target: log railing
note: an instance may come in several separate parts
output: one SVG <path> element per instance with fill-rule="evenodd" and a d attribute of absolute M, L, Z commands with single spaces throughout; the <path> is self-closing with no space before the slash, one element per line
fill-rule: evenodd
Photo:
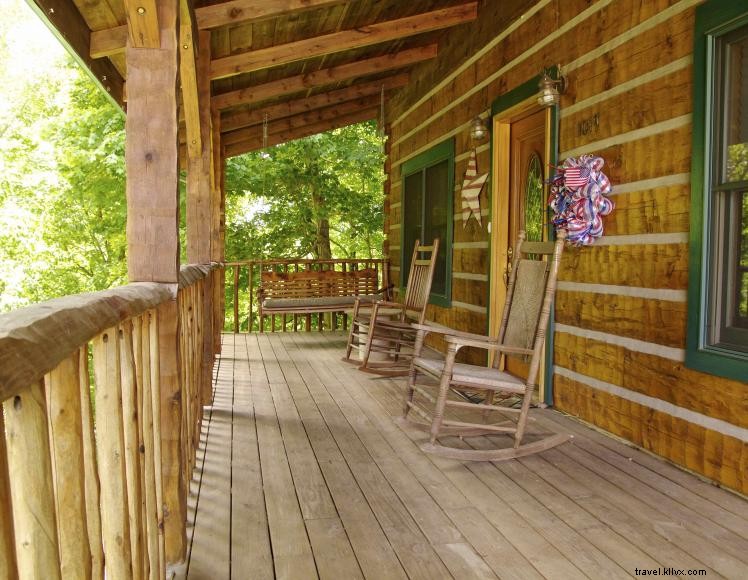
<path fill-rule="evenodd" d="M 342 259 L 324 260 L 302 259 L 267 259 L 225 262 L 225 286 L 227 290 L 225 329 L 232 329 L 235 333 L 259 330 L 258 309 L 258 293 L 261 271 L 288 272 L 333 270 L 344 272 L 370 268 L 375 269 L 380 283 L 379 288 L 385 288 L 388 284 L 388 259 Z M 338 316 L 326 314 L 327 320 L 321 315 L 287 314 L 277 315 L 279 324 L 276 326 L 274 317 L 270 326 L 273 331 L 277 328 L 283 331 L 291 330 L 299 331 L 299 317 L 303 317 L 304 321 L 303 327 L 306 331 L 328 329 L 334 330 L 339 326 L 346 326 L 346 315 L 341 312 Z"/>
<path fill-rule="evenodd" d="M 166 563 L 183 549 L 187 485 L 193 469 L 202 408 L 209 394 L 213 352 L 206 360 L 205 345 L 215 343 L 207 333 L 205 321 L 213 318 L 204 305 L 210 305 L 209 266 L 183 267 L 179 285 L 136 283 L 112 290 L 52 300 L 0 316 L 0 398 L 4 413 L 0 414 L 0 578 L 165 578 Z M 176 311 L 178 336 L 162 330 Z M 164 369 L 181 360 L 173 379 Z"/>

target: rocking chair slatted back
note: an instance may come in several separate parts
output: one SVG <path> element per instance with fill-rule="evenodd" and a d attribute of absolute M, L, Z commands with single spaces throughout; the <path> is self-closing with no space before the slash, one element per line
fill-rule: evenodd
<path fill-rule="evenodd" d="M 435 268 L 436 258 L 438 254 L 439 240 L 435 239 L 431 246 L 420 246 L 420 240 L 417 240 L 414 248 L 404 301 L 406 310 L 419 312 L 418 323 L 423 324 Z"/>
<path fill-rule="evenodd" d="M 526 241 L 524 232 L 520 232 L 517 248 L 508 282 L 507 295 L 498 336 L 500 344 L 534 350 L 533 356 L 522 356 L 525 361 L 532 360 L 527 378 L 528 384 L 534 384 L 540 367 L 540 360 L 553 297 L 557 281 L 557 274 L 563 245 L 559 243 Z M 495 357 L 494 366 L 499 365 L 500 357 Z"/>

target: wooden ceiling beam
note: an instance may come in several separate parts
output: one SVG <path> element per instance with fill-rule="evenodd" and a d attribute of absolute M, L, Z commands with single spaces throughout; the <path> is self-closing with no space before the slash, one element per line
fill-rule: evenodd
<path fill-rule="evenodd" d="M 33 4 L 29 3 L 36 13 L 68 50 L 71 55 L 83 66 L 84 70 L 88 70 L 95 79 L 110 95 L 119 106 L 123 106 L 123 92 L 124 80 L 113 64 L 107 60 L 95 60 L 90 56 L 90 31 L 85 21 L 72 0 L 33 0 Z"/>
<path fill-rule="evenodd" d="M 124 0 L 127 19 L 131 46 L 138 48 L 160 48 L 160 33 L 156 0 Z"/>
<path fill-rule="evenodd" d="M 328 120 L 269 135 L 267 145 L 272 146 L 308 136 L 365 121 L 376 119 L 379 111 L 378 107 L 364 109 L 336 119 Z M 260 135 L 238 143 L 224 146 L 225 157 L 232 157 L 263 148 L 262 136 Z"/>
<path fill-rule="evenodd" d="M 195 13 L 198 29 L 211 29 L 226 25 L 235 25 L 266 20 L 310 9 L 320 8 L 357 0 L 234 0 L 218 4 L 196 8 Z M 91 32 L 91 38 L 90 57 L 96 59 L 110 56 L 124 51 L 128 33 L 127 24 L 106 29 Z M 140 0 L 134 1 L 126 0 L 136 6 L 143 5 Z"/>
<path fill-rule="evenodd" d="M 212 100 L 213 105 L 221 110 L 245 104 L 258 102 L 297 92 L 346 81 L 411 65 L 435 57 L 437 53 L 437 45 L 433 44 L 395 53 L 319 70 L 305 74 L 285 78 L 231 92 L 215 95 Z"/>
<path fill-rule="evenodd" d="M 317 109 L 312 111 L 308 111 L 284 118 L 268 120 L 268 137 L 274 135 L 350 115 L 361 110 L 366 110 L 379 107 L 380 99 L 378 95 L 371 95 L 365 97 L 357 98 L 334 105 Z M 262 137 L 262 125 L 256 125 L 232 131 L 228 131 L 222 134 L 221 139 L 222 145 L 230 145 Z"/>
<path fill-rule="evenodd" d="M 269 19 L 311 9 L 333 6 L 338 4 L 354 2 L 358 0 L 234 0 L 196 9 L 197 24 L 200 29 L 210 29 L 228 25 L 233 25 Z"/>
<path fill-rule="evenodd" d="M 215 80 L 298 61 L 399 39 L 427 32 L 446 28 L 474 20 L 477 16 L 477 1 L 394 20 L 377 23 L 362 27 L 314 37 L 303 40 L 251 51 L 216 59 L 211 63 L 211 79 Z"/>
<path fill-rule="evenodd" d="M 409 79 L 409 74 L 401 73 L 393 76 L 311 96 L 254 109 L 231 112 L 223 115 L 221 121 L 221 128 L 223 132 L 227 132 L 262 123 L 266 114 L 270 120 L 276 120 L 282 118 L 344 102 L 372 95 L 379 96 L 383 87 L 386 91 L 405 86 Z"/>

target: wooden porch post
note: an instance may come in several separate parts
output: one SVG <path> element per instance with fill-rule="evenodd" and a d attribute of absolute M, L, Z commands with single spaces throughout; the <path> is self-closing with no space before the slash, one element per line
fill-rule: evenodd
<path fill-rule="evenodd" d="M 222 263 L 225 259 L 225 240 L 224 236 L 225 220 L 224 176 L 225 160 L 221 143 L 220 126 L 220 111 L 213 107 L 212 114 L 213 148 L 214 186 L 212 194 L 211 235 L 211 256 L 213 261 Z M 221 352 L 220 334 L 222 330 L 224 321 L 225 293 L 225 276 L 223 271 L 217 271 L 214 280 L 213 294 L 214 300 L 213 304 L 214 324 L 214 352 Z"/>
<path fill-rule="evenodd" d="M 131 38 L 140 38 L 131 20 L 126 53 L 128 76 L 128 101 L 126 127 L 126 156 L 128 219 L 128 270 L 130 282 L 147 281 L 177 284 L 179 271 L 178 200 L 178 117 L 177 113 L 178 39 L 178 0 L 156 0 L 159 35 L 159 48 L 135 48 Z M 181 462 L 181 402 L 177 340 L 179 323 L 176 299 L 160 306 L 158 314 L 160 357 L 161 427 L 165 552 L 167 562 L 180 562 L 185 556 L 186 489 Z"/>
<path fill-rule="evenodd" d="M 185 113 L 188 130 L 187 211 L 187 258 L 189 263 L 209 263 L 212 259 L 212 234 L 213 192 L 215 187 L 212 120 L 210 104 L 211 89 L 210 72 L 210 31 L 199 31 L 197 60 L 191 68 L 184 60 L 196 58 L 191 42 L 196 29 L 194 25 L 194 12 L 190 11 L 186 1 L 181 0 L 181 17 L 191 19 L 181 24 L 182 34 L 182 92 L 186 111 L 197 111 L 198 119 L 190 119 L 190 113 Z M 208 276 L 204 282 L 203 303 L 203 368 L 201 396 L 202 403 L 207 404 L 212 398 L 212 373 L 214 358 L 213 276 Z M 194 70 L 194 84 L 186 80 Z M 185 74 L 185 68 L 192 69 Z M 196 133 L 194 139 L 189 133 Z"/>

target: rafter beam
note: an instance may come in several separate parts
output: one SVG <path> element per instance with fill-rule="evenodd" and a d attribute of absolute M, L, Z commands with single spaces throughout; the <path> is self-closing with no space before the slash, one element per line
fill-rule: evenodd
<path fill-rule="evenodd" d="M 262 123 L 266 114 L 271 121 L 283 118 L 371 95 L 379 96 L 382 89 L 386 91 L 406 85 L 409 79 L 409 74 L 401 73 L 389 77 L 328 92 L 264 107 L 227 113 L 223 115 L 221 123 L 222 131 L 227 132 Z"/>
<path fill-rule="evenodd" d="M 327 7 L 347 2 L 351 3 L 358 0 L 234 0 L 196 9 L 197 22 L 199 29 L 210 29 L 228 25 L 232 25 L 269 19 L 311 9 Z"/>
<path fill-rule="evenodd" d="M 357 0 L 234 0 L 195 9 L 197 25 L 199 29 L 209 29 L 227 25 L 236 25 L 262 21 L 310 9 L 320 8 Z M 91 32 L 91 41 L 90 54 L 91 58 L 102 58 L 123 52 L 128 34 L 127 24 L 106 29 Z"/>
<path fill-rule="evenodd" d="M 311 58 L 399 39 L 427 32 L 446 28 L 474 20 L 477 16 L 477 1 L 394 20 L 377 23 L 362 27 L 319 36 L 303 40 L 242 53 L 213 60 L 211 67 L 211 80 L 219 79 Z"/>
<path fill-rule="evenodd" d="M 361 110 L 336 119 L 324 121 L 269 135 L 267 145 L 272 146 L 308 136 L 361 122 L 376 119 L 379 110 L 378 106 L 370 109 Z M 261 149 L 263 145 L 261 135 L 235 144 L 225 146 L 225 157 L 230 157 Z"/>
<path fill-rule="evenodd" d="M 270 136 L 347 116 L 361 110 L 366 110 L 379 107 L 380 102 L 379 95 L 371 95 L 366 97 L 358 98 L 334 105 L 279 119 L 268 119 L 268 135 Z M 257 138 L 262 136 L 262 126 L 252 126 L 223 133 L 221 139 L 222 145 L 230 145 Z"/>
<path fill-rule="evenodd" d="M 289 77 L 239 90 L 213 96 L 213 105 L 222 110 L 244 104 L 254 103 L 281 96 L 366 76 L 411 65 L 435 57 L 437 50 L 437 44 L 407 50 L 396 53 L 323 69 L 306 74 Z"/>

